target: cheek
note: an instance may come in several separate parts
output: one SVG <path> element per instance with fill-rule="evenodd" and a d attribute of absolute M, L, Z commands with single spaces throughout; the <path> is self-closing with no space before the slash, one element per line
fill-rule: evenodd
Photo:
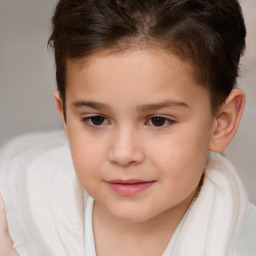
<path fill-rule="evenodd" d="M 88 186 L 88 184 L 97 180 L 96 178 L 98 174 L 97 170 L 101 169 L 100 168 L 101 161 L 103 148 L 101 143 L 99 143 L 88 136 L 84 132 L 80 132 L 77 128 L 76 131 L 71 132 L 69 129 L 69 139 L 72 157 L 75 170 L 79 180 L 84 186 Z"/>
<path fill-rule="evenodd" d="M 209 136 L 210 132 L 195 125 L 190 127 L 190 129 L 181 129 L 172 137 L 171 135 L 168 141 L 164 141 L 162 146 L 155 148 L 155 151 L 159 157 L 154 159 L 156 159 L 156 163 L 162 171 L 163 180 L 166 180 L 179 190 L 178 186 L 179 187 L 194 187 L 198 183 L 204 169 L 204 168 L 208 153 Z"/>
<path fill-rule="evenodd" d="M 95 195 L 95 188 L 100 187 L 98 186 L 99 180 L 99 173 L 96 171 L 100 169 L 98 162 L 99 164 L 98 158 L 98 154 L 96 154 L 86 146 L 80 142 L 80 146 L 75 145 L 71 145 L 71 150 L 73 161 L 74 167 L 76 174 L 77 177 L 80 182 L 85 190 L 91 195 Z"/>

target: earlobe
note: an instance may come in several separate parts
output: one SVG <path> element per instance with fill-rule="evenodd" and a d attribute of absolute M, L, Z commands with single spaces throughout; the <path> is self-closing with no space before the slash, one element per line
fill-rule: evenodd
<path fill-rule="evenodd" d="M 242 115 L 245 103 L 245 96 L 243 91 L 239 89 L 233 89 L 230 93 L 225 102 L 220 108 L 215 118 L 213 131 L 209 147 L 209 150 L 215 152 L 222 152 L 228 145 L 231 141 L 235 135 Z"/>

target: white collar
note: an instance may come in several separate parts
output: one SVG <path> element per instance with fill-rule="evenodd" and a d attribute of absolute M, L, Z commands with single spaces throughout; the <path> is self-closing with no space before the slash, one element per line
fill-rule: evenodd
<path fill-rule="evenodd" d="M 85 202 L 86 209 L 85 210 L 85 219 L 84 223 L 85 223 L 84 229 L 85 246 L 86 255 L 91 256 L 96 256 L 95 244 L 94 237 L 93 226 L 92 222 L 93 210 L 94 199 L 92 197 L 88 196 L 87 202 Z M 186 217 L 187 213 L 186 213 L 180 222 L 175 231 L 166 248 L 162 256 L 168 256 L 170 255 L 176 239 L 184 221 Z"/>

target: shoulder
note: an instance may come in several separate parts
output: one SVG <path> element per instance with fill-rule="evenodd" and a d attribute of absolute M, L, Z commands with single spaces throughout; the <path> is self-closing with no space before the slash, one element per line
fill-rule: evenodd
<path fill-rule="evenodd" d="M 223 204 L 226 208 L 225 209 L 225 213 L 227 213 L 228 205 L 232 207 L 229 207 L 229 218 L 226 219 L 226 222 L 231 224 L 232 231 L 230 231 L 232 234 L 232 240 L 231 249 L 232 253 L 227 255 L 238 256 L 256 256 L 256 206 L 250 203 L 247 194 L 243 185 L 234 167 L 230 161 L 226 158 L 218 154 L 212 153 L 207 163 L 206 177 L 210 183 L 215 185 L 216 191 L 220 196 L 221 194 L 220 199 L 223 200 Z"/>
<path fill-rule="evenodd" d="M 256 206 L 252 204 L 249 204 L 246 215 L 242 224 L 235 246 L 235 255 L 233 256 L 255 256 L 256 254 Z"/>
<path fill-rule="evenodd" d="M 32 171 L 32 177 L 35 172 L 37 175 L 40 173 L 40 169 L 44 168 L 44 174 L 51 171 L 49 167 L 53 165 L 57 161 L 61 163 L 63 161 L 58 161 L 65 151 L 65 155 L 70 155 L 68 151 L 68 143 L 63 133 L 54 137 L 43 142 L 39 140 L 33 136 L 19 138 L 12 141 L 5 146 L 1 150 L 1 164 L 0 169 L 1 181 L 0 188 L 3 194 L 13 186 L 19 184 L 20 177 L 28 177 L 31 170 L 36 169 L 36 171 Z M 31 137 L 35 139 L 35 141 L 39 142 L 38 145 L 33 144 L 34 142 L 26 142 L 32 138 Z M 16 149 L 16 147 L 23 148 L 25 152 L 22 152 L 22 150 Z M 64 159 L 69 161 L 67 157 L 63 157 Z M 55 157 L 56 161 L 52 161 Z M 31 145 L 33 146 L 28 146 L 27 144 Z M 14 150 L 11 148 L 15 148 Z"/>
<path fill-rule="evenodd" d="M 35 145 L 25 147 L 25 148 L 24 152 L 21 152 L 17 154 L 14 153 L 14 155 L 13 159 L 9 162 L 7 170 L 17 166 L 22 165 L 28 166 L 34 162 L 39 160 L 41 158 L 40 157 L 48 155 L 57 150 L 61 150 L 68 149 L 68 142 L 64 134 L 60 134 L 50 138 L 49 138 L 44 141 L 40 141 Z M 24 142 L 19 143 L 21 142 L 19 140 L 15 140 L 15 142 L 10 143 L 10 146 L 16 146 L 20 144 L 22 144 L 22 148 L 24 146 Z"/>
<path fill-rule="evenodd" d="M 16 249 L 20 252 L 27 250 L 33 252 L 31 255 L 57 255 L 81 255 L 83 248 L 83 225 L 84 199 L 84 192 L 77 179 L 74 170 L 68 142 L 64 135 L 60 135 L 45 142 L 31 150 L 22 154 L 13 160 L 3 172 L 3 178 L 4 180 L 2 188 L 3 195 L 6 202 L 6 210 L 10 233 L 14 241 L 18 246 Z M 68 230 L 72 231 L 69 235 Z M 66 244 L 68 248 L 63 247 Z M 20 255 L 26 255 L 25 253 Z"/>

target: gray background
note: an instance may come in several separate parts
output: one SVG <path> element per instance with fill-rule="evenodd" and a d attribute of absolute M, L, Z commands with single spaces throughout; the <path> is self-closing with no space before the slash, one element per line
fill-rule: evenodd
<path fill-rule="evenodd" d="M 47 49 L 47 43 L 50 32 L 50 18 L 53 12 L 56 0 L 0 0 L 0 146 L 15 136 L 27 132 L 60 129 L 62 125 L 54 105 L 53 96 L 56 87 L 55 83 L 53 55 L 50 49 Z M 239 86 L 246 92 L 247 98 L 246 108 L 244 114 L 239 130 L 234 140 L 225 152 L 225 153 L 236 165 L 249 193 L 252 200 L 256 203 L 256 167 L 255 169 L 256 157 L 256 46 L 256 0 L 240 0 L 244 13 L 248 31 L 246 55 L 242 58 L 241 73 L 241 77 L 239 80 Z"/>
<path fill-rule="evenodd" d="M 55 89 L 54 64 L 51 50 L 47 48 L 47 43 L 50 31 L 50 19 L 56 2 L 52 0 L 0 0 L 0 145 L 12 137 L 19 134 L 30 131 L 52 129 L 57 127 L 61 128 L 61 122 L 56 112 L 52 95 Z"/>

